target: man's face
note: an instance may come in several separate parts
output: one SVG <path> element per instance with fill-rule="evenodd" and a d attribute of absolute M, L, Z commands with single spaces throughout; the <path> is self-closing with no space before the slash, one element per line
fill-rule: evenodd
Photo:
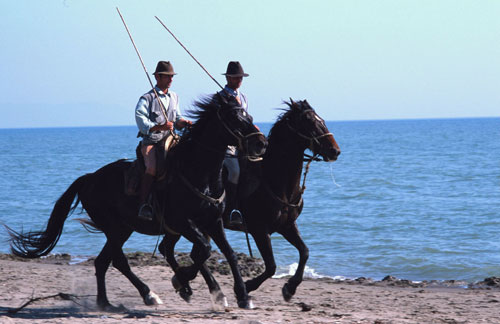
<path fill-rule="evenodd" d="M 158 74 L 154 76 L 156 77 L 157 85 L 160 89 L 166 89 L 170 88 L 173 79 L 173 75 Z"/>
<path fill-rule="evenodd" d="M 234 90 L 236 90 L 240 88 L 241 86 L 243 77 L 234 77 L 226 76 L 227 83 L 228 87 Z"/>

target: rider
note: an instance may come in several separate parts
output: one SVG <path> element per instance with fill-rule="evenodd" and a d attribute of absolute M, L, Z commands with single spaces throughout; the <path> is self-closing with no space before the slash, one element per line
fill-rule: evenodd
<path fill-rule="evenodd" d="M 228 146 L 224 163 L 228 172 L 228 180 L 226 188 L 227 194 L 227 205 L 226 207 L 230 212 L 228 221 L 230 225 L 238 225 L 243 223 L 242 215 L 238 208 L 238 185 L 240 173 L 240 168 L 238 158 L 238 149 L 234 146 Z M 249 76 L 249 74 L 245 73 L 241 65 L 238 61 L 230 61 L 227 67 L 227 72 L 222 74 L 226 76 L 227 83 L 224 89 L 218 93 L 227 98 L 234 97 L 241 107 L 247 111 L 248 107 L 247 97 L 239 89 L 241 86 L 243 78 Z M 223 214 L 228 215 L 228 213 Z"/>
<path fill-rule="evenodd" d="M 135 117 L 139 132 L 138 137 L 142 137 L 141 144 L 141 152 L 144 159 L 145 169 L 145 173 L 141 182 L 139 218 L 151 221 L 153 216 L 153 210 L 151 205 L 147 201 L 156 173 L 156 161 L 155 146 L 166 137 L 173 134 L 175 128 L 180 129 L 193 124 L 182 117 L 179 108 L 179 100 L 177 94 L 169 89 L 172 83 L 173 77 L 176 74 L 171 63 L 166 61 L 159 61 L 153 74 L 156 80 L 156 84 L 155 88 L 141 96 L 135 108 Z"/>

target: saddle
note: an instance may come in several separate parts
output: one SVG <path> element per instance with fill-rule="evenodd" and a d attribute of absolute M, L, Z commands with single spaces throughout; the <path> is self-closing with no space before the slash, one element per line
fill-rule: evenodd
<path fill-rule="evenodd" d="M 124 175 L 124 191 L 127 196 L 135 196 L 139 195 L 140 184 L 145 171 L 144 159 L 141 150 L 141 144 L 140 142 L 136 148 L 136 158 L 125 172 Z M 167 176 L 167 170 L 166 165 L 168 152 L 178 143 L 180 137 L 175 134 L 170 134 L 154 145 L 156 159 L 157 173 L 155 182 L 165 179 Z"/>

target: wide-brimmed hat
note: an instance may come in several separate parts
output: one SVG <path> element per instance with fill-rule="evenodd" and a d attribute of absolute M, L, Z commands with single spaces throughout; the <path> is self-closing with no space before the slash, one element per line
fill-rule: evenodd
<path fill-rule="evenodd" d="M 168 75 L 175 75 L 178 73 L 175 73 L 172 65 L 169 61 L 159 61 L 156 68 L 155 73 L 154 71 L 153 75 L 159 74 Z"/>
<path fill-rule="evenodd" d="M 231 77 L 246 77 L 250 75 L 246 73 L 245 73 L 241 65 L 238 61 L 230 61 L 227 67 L 227 72 L 222 74 Z"/>

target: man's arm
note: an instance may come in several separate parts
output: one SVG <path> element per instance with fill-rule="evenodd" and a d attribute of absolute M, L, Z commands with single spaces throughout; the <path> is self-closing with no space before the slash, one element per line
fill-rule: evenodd
<path fill-rule="evenodd" d="M 140 133 L 146 135 L 149 133 L 151 128 L 155 126 L 155 122 L 154 124 L 149 118 L 149 116 L 147 106 L 147 101 L 143 98 L 141 98 L 138 102 L 135 109 L 135 117 L 136 123 L 139 129 Z"/>
<path fill-rule="evenodd" d="M 176 106 L 175 108 L 176 112 L 175 129 L 181 129 L 187 126 L 191 126 L 192 124 L 192 122 L 183 118 L 183 117 L 181 114 L 179 106 L 179 99 L 177 95 Z"/>
<path fill-rule="evenodd" d="M 135 115 L 136 123 L 138 127 L 140 132 L 145 135 L 155 131 L 169 130 L 173 129 L 173 122 L 167 122 L 162 125 L 158 125 L 149 119 L 147 104 L 147 101 L 143 98 L 141 98 L 138 103 L 135 110 Z"/>

